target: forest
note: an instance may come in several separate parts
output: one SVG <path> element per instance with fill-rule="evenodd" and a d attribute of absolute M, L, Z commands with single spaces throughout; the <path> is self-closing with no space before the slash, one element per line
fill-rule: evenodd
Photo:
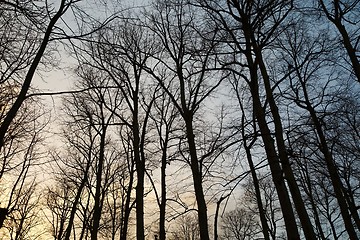
<path fill-rule="evenodd" d="M 348 240 L 360 240 L 360 0 L 151 0 L 147 1 L 93 0 L 0 0 L 0 240 L 167 240 L 286 240 Z M 57 87 L 60 83 L 56 71 L 71 79 L 71 88 L 63 91 L 39 88 L 36 82 L 42 81 Z"/>

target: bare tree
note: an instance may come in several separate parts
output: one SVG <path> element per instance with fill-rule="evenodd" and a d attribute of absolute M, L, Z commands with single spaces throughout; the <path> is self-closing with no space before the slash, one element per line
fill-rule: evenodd
<path fill-rule="evenodd" d="M 240 126 L 236 122 L 232 127 L 236 131 L 240 132 L 242 145 L 245 151 L 252 178 L 252 184 L 254 187 L 254 192 L 256 196 L 257 207 L 259 214 L 261 224 L 264 237 L 265 240 L 270 240 L 269 232 L 269 228 L 266 216 L 266 209 L 264 208 L 260 185 L 260 181 L 258 175 L 257 168 L 261 163 L 254 163 L 254 157 L 252 152 L 254 148 L 257 149 L 256 145 L 259 137 L 259 133 L 257 128 L 256 119 L 251 110 L 251 106 L 246 106 L 247 95 L 243 89 L 244 87 L 240 80 L 235 77 L 231 82 L 232 87 L 235 93 L 241 112 L 240 121 Z"/>
<path fill-rule="evenodd" d="M 223 34 L 227 37 L 222 40 L 229 44 L 229 50 L 234 49 L 235 51 L 229 53 L 229 58 L 224 60 L 224 66 L 232 71 L 239 77 L 244 79 L 247 83 L 252 97 L 253 109 L 261 135 L 274 182 L 278 193 L 287 229 L 288 239 L 299 239 L 300 237 L 289 193 L 291 190 L 291 195 L 306 237 L 308 239 L 315 239 L 315 235 L 292 170 L 290 164 L 286 150 L 281 116 L 274 96 L 272 83 L 277 84 L 284 80 L 283 78 L 273 79 L 269 73 L 268 63 L 265 59 L 266 53 L 266 49 L 286 25 L 287 16 L 292 12 L 293 6 L 293 1 L 250 1 L 230 1 L 222 3 L 199 1 L 200 5 L 209 11 L 211 17 L 222 26 Z M 269 117 L 272 119 L 273 127 L 268 123 Z M 269 113 L 265 110 L 268 105 Z M 289 189 L 285 186 L 287 182 Z"/>
<path fill-rule="evenodd" d="M 31 1 L 24 1 L 20 2 L 9 0 L 3 0 L 1 2 L 1 25 L 5 26 L 1 31 L 2 43 L 0 52 L 3 57 L 1 57 L 1 84 L 10 81 L 14 81 L 18 84 L 19 90 L 14 102 L 9 107 L 5 117 L 1 123 L 0 128 L 0 151 L 5 144 L 4 140 L 12 122 L 26 98 L 28 92 L 30 88 L 32 80 L 39 65 L 44 59 L 44 55 L 50 42 L 57 23 L 69 8 L 80 0 L 61 0 L 57 10 L 54 12 L 48 4 L 36 4 Z M 45 28 L 44 33 L 40 30 Z M 13 50 L 12 54 L 7 54 Z"/>
<path fill-rule="evenodd" d="M 349 59 L 351 63 L 350 64 L 356 79 L 360 83 L 360 64 L 359 57 L 360 37 L 359 32 L 360 30 L 358 26 L 359 22 L 358 16 L 360 12 L 359 8 L 360 6 L 360 1 L 356 0 L 355 1 L 341 0 L 319 0 L 315 2 L 318 4 L 320 10 L 331 23 L 333 24 L 340 35 L 341 43 L 345 49 Z"/>
<path fill-rule="evenodd" d="M 153 138 L 158 139 L 158 144 L 155 144 L 155 148 L 152 153 L 159 155 L 160 175 L 160 190 L 157 190 L 155 182 L 152 176 L 148 175 L 153 187 L 159 209 L 159 240 L 166 240 L 166 209 L 168 197 L 167 196 L 167 167 L 176 159 L 179 137 L 175 132 L 180 132 L 181 126 L 179 126 L 178 119 L 179 115 L 176 108 L 171 104 L 171 100 L 163 90 L 161 90 L 154 103 L 153 113 L 149 114 L 156 128 L 156 134 Z"/>
<path fill-rule="evenodd" d="M 173 240 L 177 239 L 182 240 L 199 240 L 201 239 L 199 225 L 197 224 L 198 220 L 196 218 L 198 217 L 190 212 L 184 215 L 180 216 L 176 219 L 176 224 L 169 237 L 169 239 L 173 239 Z"/>
<path fill-rule="evenodd" d="M 65 232 L 65 225 L 70 213 L 71 209 L 71 204 L 69 200 L 71 197 L 71 187 L 68 183 L 57 181 L 56 185 L 46 191 L 46 205 L 50 211 L 45 213 L 45 215 L 50 224 L 50 233 L 54 240 L 62 239 Z"/>
<path fill-rule="evenodd" d="M 360 230 L 359 201 L 360 192 L 358 159 L 360 155 L 358 83 L 359 79 L 359 0 L 318 0 L 311 2 L 268 0 L 213 0 L 156 0 L 143 9 L 133 8 L 111 16 L 111 21 L 98 22 L 81 7 L 89 2 L 78 0 L 60 0 L 55 2 L 23 0 L 0 0 L 0 173 L 1 187 L 0 226 L 13 239 L 36 237 L 38 203 L 43 197 L 48 205 L 45 213 L 54 239 L 117 239 L 126 240 L 131 232 L 133 219 L 137 240 L 145 240 L 156 222 L 156 239 L 210 239 L 209 220 L 213 217 L 210 206 L 217 202 L 214 225 L 214 239 L 218 239 L 217 225 L 221 204 L 240 186 L 244 187 L 245 195 L 242 208 L 225 214 L 225 238 L 250 238 L 263 237 L 267 240 L 280 238 L 295 239 L 358 239 Z M 68 92 L 63 109 L 66 114 L 63 133 L 64 151 L 53 152 L 54 182 L 43 196 L 35 190 L 36 181 L 28 183 L 43 156 L 40 147 L 43 140 L 41 133 L 46 124 L 36 95 L 53 95 L 31 89 L 34 76 L 44 68 L 48 70 L 57 64 L 55 53 L 64 40 L 70 44 L 65 46 L 78 61 L 76 90 Z M 100 1 L 105 12 L 95 10 L 97 18 L 108 19 L 108 12 L 115 13 L 110 4 L 118 9 L 117 1 Z M 252 180 L 245 185 L 239 185 L 249 174 Z M 69 25 L 68 15 L 75 17 Z"/>
<path fill-rule="evenodd" d="M 144 189 L 144 183 L 147 160 L 146 149 L 147 140 L 149 115 L 154 101 L 157 88 L 150 83 L 145 74 L 144 69 L 145 64 L 154 50 L 151 38 L 146 31 L 137 24 L 136 20 L 123 16 L 121 21 L 115 21 L 110 25 L 94 36 L 95 41 L 89 41 L 80 51 L 79 59 L 82 66 L 86 66 L 89 69 L 95 69 L 109 80 L 109 84 L 108 88 L 114 88 L 118 89 L 118 94 L 114 95 L 114 99 L 119 101 L 119 105 L 115 109 L 111 109 L 112 113 L 117 119 L 114 124 L 126 126 L 130 134 L 131 144 L 131 159 L 135 162 L 136 180 L 136 215 L 137 239 L 144 239 L 144 198 L 145 194 Z M 111 98 L 109 103 L 105 103 L 105 106 L 111 104 Z"/>
<path fill-rule="evenodd" d="M 10 188 L 13 193 L 20 192 L 26 176 L 29 170 L 29 163 L 35 148 L 33 143 L 39 141 L 34 138 L 27 147 L 27 156 L 21 161 L 14 161 L 15 159 L 19 160 L 20 145 L 16 145 L 18 149 L 13 148 L 17 138 L 23 144 L 27 143 L 19 139 L 30 133 L 29 123 L 25 122 L 30 119 L 24 117 L 24 111 L 29 111 L 29 106 L 26 102 L 32 102 L 35 106 L 39 100 L 38 98 L 27 100 L 33 78 L 41 65 L 50 66 L 56 62 L 49 60 L 52 56 L 51 42 L 55 32 L 58 30 L 58 22 L 69 8 L 73 6 L 80 1 L 66 0 L 59 1 L 57 8 L 45 1 L 44 2 L 2 0 L 0 3 L 0 10 L 1 14 L 0 19 L 0 60 L 0 82 L 1 94 L 6 92 L 11 94 L 1 98 L 0 109 L 0 151 L 5 157 L 3 158 L 0 176 L 1 179 L 5 171 L 21 167 L 18 178 Z M 11 193 L 11 198 L 16 202 L 17 197 Z M 38 129 L 43 127 L 39 127 L 34 129 L 34 134 L 38 134 Z M 20 129 L 24 129 L 23 133 L 17 132 Z M 10 209 L 8 209 L 3 213 L 8 213 Z M 22 152 L 24 152 L 24 146 L 22 146 Z"/>
<path fill-rule="evenodd" d="M 64 209 L 69 209 L 65 219 L 60 219 L 59 230 L 58 239 L 70 239 L 72 234 L 81 238 L 89 234 L 92 240 L 104 234 L 108 234 L 108 229 L 112 229 L 112 238 L 115 238 L 121 223 L 117 221 L 111 225 L 107 224 L 109 219 L 118 219 L 124 211 L 117 206 L 123 204 L 120 200 L 110 203 L 112 194 L 126 194 L 123 188 L 127 188 L 127 178 L 131 173 L 127 173 L 127 165 L 122 157 L 121 151 L 115 147 L 115 139 L 118 135 L 115 130 L 117 126 L 114 122 L 114 111 L 119 105 L 118 99 L 112 100 L 110 99 L 118 93 L 118 89 L 107 88 L 109 79 L 92 71 L 84 66 L 78 73 L 80 77 L 77 86 L 90 90 L 75 94 L 64 99 L 64 107 L 68 116 L 67 127 L 64 131 L 65 140 L 68 145 L 68 149 L 64 157 L 60 155 L 55 155 L 56 161 L 59 165 L 59 182 L 66 182 L 65 187 L 70 188 L 70 194 L 61 196 L 63 203 L 57 201 L 56 204 L 65 204 Z M 132 180 L 128 183 L 132 186 Z M 114 196 L 112 200 L 116 200 Z"/>
<path fill-rule="evenodd" d="M 209 151 L 202 155 L 197 151 L 196 128 L 195 121 L 202 105 L 215 91 L 219 86 L 225 77 L 220 75 L 211 76 L 210 70 L 214 67 L 214 61 L 217 44 L 213 41 L 205 41 L 202 36 L 208 34 L 209 38 L 215 37 L 216 32 L 207 31 L 196 21 L 197 15 L 194 9 L 184 1 L 163 2 L 159 1 L 154 6 L 154 11 L 148 14 L 149 21 L 148 25 L 161 46 L 163 47 L 159 55 L 154 56 L 155 65 L 148 65 L 147 71 L 155 78 L 162 88 L 168 95 L 179 113 L 185 125 L 185 130 L 187 145 L 186 151 L 182 152 L 191 169 L 196 200 L 198 209 L 198 217 L 201 239 L 208 240 L 209 236 L 207 208 L 203 186 L 203 178 L 207 171 L 205 160 L 206 158 L 214 155 L 220 147 L 218 145 L 220 141 L 213 144 Z M 169 77 L 164 78 L 164 75 Z"/>
<path fill-rule="evenodd" d="M 222 219 L 222 231 L 223 229 L 222 239 L 231 239 L 238 240 L 255 239 L 258 235 L 260 231 L 261 233 L 259 222 L 256 215 L 244 208 L 237 208 L 234 210 L 232 210 L 226 213 L 225 214 Z"/>
<path fill-rule="evenodd" d="M 338 167 L 330 147 L 328 140 L 327 131 L 324 123 L 325 115 L 329 114 L 327 109 L 334 101 L 333 99 L 337 92 L 339 92 L 342 86 L 334 87 L 329 86 L 333 80 L 327 74 L 323 79 L 318 76 L 319 71 L 331 71 L 331 64 L 332 60 L 330 56 L 331 52 L 327 45 L 326 39 L 321 36 L 312 40 L 304 35 L 304 31 L 299 30 L 288 33 L 288 37 L 286 50 L 289 54 L 290 61 L 294 69 L 294 74 L 289 75 L 290 81 L 290 87 L 292 91 L 287 98 L 291 98 L 299 108 L 304 110 L 308 113 L 303 118 L 311 118 L 312 131 L 316 136 L 315 144 L 318 146 L 318 150 L 323 154 L 323 160 L 326 165 L 327 173 L 331 180 L 336 198 L 338 202 L 345 226 L 349 235 L 350 239 L 358 239 L 354 226 L 351 219 L 352 217 L 356 225 L 359 226 L 359 221 L 357 213 L 354 206 L 352 207 L 350 202 L 346 202 L 346 193 L 344 193 L 344 187 L 338 171 Z M 311 86 L 318 86 L 319 88 L 312 90 Z M 299 48 L 300 45 L 307 48 Z"/>
<path fill-rule="evenodd" d="M 285 238 L 284 229 L 284 224 L 278 197 L 276 192 L 276 188 L 271 180 L 271 177 L 265 174 L 258 173 L 258 190 L 255 186 L 252 179 L 248 179 L 248 181 L 243 185 L 244 189 L 244 193 L 241 199 L 241 206 L 254 215 L 261 217 L 261 214 L 258 203 L 259 199 L 258 193 L 262 196 L 260 198 L 262 202 L 263 214 L 267 222 L 267 230 L 271 239 L 281 239 Z M 260 226 L 263 228 L 263 224 Z M 261 229 L 263 231 L 266 229 Z"/>
<path fill-rule="evenodd" d="M 0 227 L 2 227 L 3 223 L 7 216 L 14 216 L 20 212 L 15 209 L 22 209 L 24 215 L 31 204 L 27 205 L 26 200 L 22 201 L 25 189 L 29 183 L 29 179 L 33 179 L 34 172 L 38 171 L 45 155 L 41 147 L 44 142 L 43 132 L 48 120 L 46 118 L 43 107 L 38 101 L 40 99 L 34 98 L 25 102 L 22 106 L 9 128 L 5 141 L 6 143 L 1 151 L 0 162 L 0 177 L 3 187 L 1 190 L 1 199 L 2 205 L 0 216 Z M 0 95 L 4 109 L 13 101 L 12 96 L 13 88 L 6 88 Z M 5 117 L 0 115 L 0 122 Z M 18 229 L 19 234 L 24 230 Z M 18 227 L 25 226 L 26 224 L 16 226 Z M 33 193 L 38 195 L 38 192 Z M 31 227 L 27 225 L 26 228 Z M 17 218 L 20 218 L 18 214 Z"/>
<path fill-rule="evenodd" d="M 8 230 L 10 239 L 13 240 L 21 240 L 41 238 L 45 232 L 42 228 L 44 223 L 41 220 L 41 211 L 40 200 L 42 196 L 38 191 L 35 181 L 34 180 L 28 184 L 25 184 L 23 188 L 16 194 L 18 198 L 16 208 L 9 212 L 9 215 L 5 223 L 4 228 Z"/>

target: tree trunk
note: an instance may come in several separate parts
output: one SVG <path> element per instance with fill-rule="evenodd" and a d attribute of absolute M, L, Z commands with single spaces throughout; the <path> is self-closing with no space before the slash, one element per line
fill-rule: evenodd
<path fill-rule="evenodd" d="M 101 216 L 102 206 L 101 195 L 102 179 L 103 169 L 105 158 L 105 145 L 106 133 L 107 127 L 106 127 L 103 122 L 101 132 L 100 148 L 98 164 L 96 171 L 96 187 L 94 199 L 94 205 L 93 222 L 91 232 L 91 240 L 97 240 L 98 231 L 99 229 Z M 103 118 L 102 121 L 104 121 Z"/>
<path fill-rule="evenodd" d="M 351 43 L 350 38 L 344 26 L 340 23 L 335 23 L 335 24 L 342 36 L 344 46 L 346 50 L 351 61 L 355 76 L 356 77 L 358 82 L 360 83 L 360 63 L 358 58 L 356 54 L 356 48 L 355 50 Z"/>
<path fill-rule="evenodd" d="M 220 206 L 222 201 L 226 199 L 229 195 L 225 196 L 227 197 L 222 197 L 217 201 L 216 206 L 216 210 L 214 218 L 214 240 L 218 240 L 218 219 Z"/>
<path fill-rule="evenodd" d="M 254 127 L 254 134 L 253 138 L 248 145 L 248 138 L 245 133 L 245 112 L 241 100 L 237 94 L 240 107 L 242 112 L 241 123 L 241 133 L 243 140 L 243 144 L 251 173 L 252 178 L 253 182 L 253 186 L 255 191 L 256 200 L 258 208 L 263 235 L 265 240 L 270 240 L 269 232 L 269 228 L 266 217 L 266 211 L 263 206 L 262 199 L 259 182 L 257 176 L 256 170 L 254 165 L 251 153 L 251 149 L 257 138 L 257 136 L 255 124 L 256 124 L 255 119 L 253 119 Z"/>
<path fill-rule="evenodd" d="M 89 169 L 90 165 L 88 162 L 88 164 L 85 171 L 86 171 L 78 189 L 72 207 L 70 214 L 69 219 L 68 225 L 66 229 L 65 234 L 64 240 L 70 240 L 71 233 L 75 216 L 77 209 L 78 202 L 80 201 L 82 191 L 85 186 L 85 184 L 87 180 L 87 176 L 88 176 L 87 172 Z"/>
<path fill-rule="evenodd" d="M 253 102 L 253 111 L 258 123 L 265 149 L 272 177 L 279 199 L 280 205 L 284 219 L 288 240 L 296 240 L 300 239 L 295 217 L 287 188 L 283 176 L 283 170 L 280 165 L 280 160 L 276 151 L 274 140 L 266 120 L 266 114 L 261 102 L 259 94 L 259 85 L 257 62 L 254 62 L 253 58 L 252 47 L 253 49 L 252 42 L 253 38 L 251 30 L 244 19 L 243 25 L 244 24 L 243 28 L 246 42 L 246 48 L 245 53 L 250 74 L 251 81 L 250 79 L 249 85 Z"/>
<path fill-rule="evenodd" d="M 341 35 L 343 42 L 343 44 L 347 52 L 350 59 L 353 70 L 358 82 L 360 83 L 360 63 L 357 55 L 356 54 L 357 50 L 353 46 L 351 42 L 350 37 L 345 27 L 342 23 L 342 20 L 345 18 L 341 9 L 340 3 L 341 5 L 342 3 L 338 0 L 334 0 L 333 2 L 334 12 L 334 16 L 332 16 L 326 7 L 324 1 L 320 0 L 320 4 L 328 20 L 332 22 L 338 30 Z M 359 41 L 359 37 L 358 40 L 356 41 Z"/>
<path fill-rule="evenodd" d="M 3 121 L 0 127 L 0 152 L 4 144 L 4 139 L 7 131 L 9 127 L 12 122 L 25 99 L 34 75 L 49 42 L 50 36 L 56 23 L 64 13 L 65 4 L 66 0 L 61 0 L 60 6 L 57 12 L 51 19 L 45 31 L 45 33 L 38 51 L 35 56 L 23 82 L 20 92 L 13 105 L 10 109 Z"/>
<path fill-rule="evenodd" d="M 186 125 L 186 131 L 191 163 L 191 168 L 196 199 L 198 207 L 198 220 L 200 231 L 200 240 L 209 240 L 208 222 L 207 215 L 207 209 L 203 190 L 202 183 L 202 173 L 200 172 L 196 149 L 195 138 L 192 123 L 192 118 L 191 113 L 184 113 L 184 118 Z"/>
<path fill-rule="evenodd" d="M 256 89 L 252 89 L 253 97 L 254 110 L 262 136 L 263 141 L 271 172 L 273 181 L 278 195 L 280 204 L 284 219 L 287 235 L 287 240 L 296 240 L 300 239 L 294 213 L 288 192 L 285 183 L 283 176 L 283 172 L 281 168 L 279 158 L 276 151 L 274 139 L 271 137 L 271 133 L 267 125 L 265 117 L 265 113 L 260 102 L 259 96 L 255 93 Z M 251 84 L 256 86 L 257 84 Z"/>
<path fill-rule="evenodd" d="M 138 161 L 136 168 L 137 176 L 136 197 L 136 236 L 137 240 L 143 240 L 145 239 L 144 230 L 144 181 L 144 167 L 142 163 Z"/>
<path fill-rule="evenodd" d="M 263 209 L 262 198 L 259 183 L 255 169 L 254 163 L 253 163 L 251 154 L 250 149 L 250 147 L 246 145 L 246 140 L 244 140 L 244 146 L 246 153 L 247 158 L 253 181 L 253 186 L 255 191 L 257 204 L 259 212 L 261 225 L 262 225 L 262 231 L 264 236 L 264 240 L 270 240 L 269 232 L 269 228 L 268 226 L 264 207 Z"/>
<path fill-rule="evenodd" d="M 127 235 L 130 215 L 131 209 L 130 204 L 131 198 L 132 186 L 134 178 L 134 174 L 133 163 L 129 163 L 131 164 L 130 170 L 129 168 L 130 176 L 129 183 L 128 187 L 126 191 L 126 197 L 125 204 L 123 210 L 124 213 L 122 221 L 121 231 L 120 236 L 120 240 L 125 240 L 127 239 Z"/>
<path fill-rule="evenodd" d="M 349 213 L 347 203 L 344 194 L 344 187 L 342 183 L 335 164 L 331 153 L 328 147 L 325 135 L 323 131 L 322 126 L 318 118 L 315 110 L 310 103 L 306 88 L 305 83 L 301 81 L 303 91 L 306 104 L 306 107 L 309 112 L 319 139 L 320 143 L 320 150 L 323 154 L 326 165 L 333 187 L 335 195 L 339 205 L 340 210 L 345 226 L 347 232 L 351 240 L 358 240 L 357 234 L 354 228 L 351 217 Z"/>
<path fill-rule="evenodd" d="M 347 204 L 356 226 L 357 226 L 358 231 L 360 231 L 360 218 L 358 212 L 358 208 L 356 205 L 356 203 L 354 195 L 352 191 L 351 185 L 349 181 L 346 181 L 347 189 L 344 186 L 343 191 Z"/>
<path fill-rule="evenodd" d="M 304 203 L 298 186 L 292 170 L 290 164 L 287 152 L 283 135 L 284 135 L 283 130 L 281 119 L 272 91 L 268 74 L 262 56 L 260 49 L 256 45 L 254 41 L 253 47 L 259 64 L 260 71 L 264 82 L 266 94 L 274 121 L 275 129 L 275 135 L 278 151 L 279 156 L 281 163 L 292 197 L 293 201 L 299 217 L 303 230 L 306 239 L 316 239 L 316 235 L 311 222 Z"/>
<path fill-rule="evenodd" d="M 133 93 L 133 103 L 134 105 L 132 126 L 133 136 L 134 159 L 135 163 L 137 176 L 136 195 L 136 236 L 137 240 L 145 240 L 144 229 L 145 229 L 144 222 L 144 183 L 145 169 L 145 165 L 141 158 L 141 151 L 140 134 L 138 114 L 139 101 L 138 94 L 138 79 L 135 79 L 136 83 L 135 91 Z"/>
<path fill-rule="evenodd" d="M 166 175 L 167 155 L 167 141 L 168 143 L 167 136 L 164 142 L 162 157 L 161 168 L 161 194 L 160 211 L 159 230 L 159 240 L 166 240 L 165 222 L 166 206 Z"/>
<path fill-rule="evenodd" d="M 310 178 L 308 175 L 309 173 L 306 168 L 306 173 L 305 184 L 307 185 L 308 191 L 308 195 L 311 206 L 313 212 L 315 223 L 317 227 L 319 235 L 320 235 L 320 239 L 325 240 L 326 240 L 326 238 L 322 228 L 321 223 L 319 216 L 319 214 L 317 210 L 316 203 L 314 202 L 314 198 L 312 188 L 313 187 L 311 183 Z"/>

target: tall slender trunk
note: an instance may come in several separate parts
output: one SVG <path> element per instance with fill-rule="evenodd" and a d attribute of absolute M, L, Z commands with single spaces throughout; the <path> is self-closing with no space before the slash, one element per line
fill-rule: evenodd
<path fill-rule="evenodd" d="M 348 182 L 350 181 L 346 181 L 347 189 L 344 186 L 343 191 L 347 204 L 356 226 L 357 226 L 358 231 L 360 231 L 360 217 L 358 212 L 358 208 L 356 205 L 353 193 L 352 192 L 352 188 L 350 183 Z"/>
<path fill-rule="evenodd" d="M 200 169 L 198 157 L 197 155 L 195 138 L 193 124 L 193 117 L 196 110 L 192 109 L 187 103 L 185 80 L 183 72 L 183 62 L 182 55 L 184 50 L 184 45 L 181 45 L 179 52 L 182 53 L 180 57 L 176 61 L 176 67 L 177 75 L 179 82 L 180 97 L 181 107 L 177 104 L 179 110 L 185 123 L 187 143 L 188 143 L 190 158 L 190 167 L 192 172 L 193 182 L 198 210 L 198 220 L 201 240 L 209 240 L 209 232 L 208 225 L 207 208 L 202 183 L 202 173 Z"/>
<path fill-rule="evenodd" d="M 256 199 L 260 217 L 260 221 L 262 226 L 262 232 L 265 240 L 270 240 L 269 232 L 269 228 L 267 222 L 265 211 L 265 210 L 262 203 L 262 198 L 260 190 L 259 181 L 257 177 L 257 176 L 251 154 L 250 147 L 246 146 L 246 144 L 244 141 L 244 145 L 246 153 L 246 154 L 250 169 L 253 181 L 253 186 L 255 191 Z"/>
<path fill-rule="evenodd" d="M 57 236 L 55 236 L 55 239 L 57 240 L 61 240 L 64 232 L 65 222 L 65 220 L 62 215 L 61 220 L 59 224 L 59 228 L 57 232 Z"/>
<path fill-rule="evenodd" d="M 352 46 L 349 35 L 344 26 L 344 25 L 341 24 L 341 22 L 336 22 L 335 24 L 339 31 L 342 36 L 344 46 L 347 52 L 350 59 L 355 76 L 356 77 L 358 82 L 360 83 L 360 63 L 357 55 L 356 54 L 356 49 Z"/>
<path fill-rule="evenodd" d="M 166 206 L 166 200 L 167 202 L 166 193 L 166 176 L 167 156 L 167 147 L 168 139 L 167 135 L 164 141 L 164 142 L 162 154 L 161 169 L 161 200 L 159 208 L 160 208 L 160 212 L 159 229 L 159 240 L 166 240 L 165 222 Z"/>
<path fill-rule="evenodd" d="M 202 174 L 199 168 L 199 163 L 196 151 L 196 148 L 194 130 L 192 124 L 192 118 L 191 113 L 187 112 L 188 113 L 184 113 L 184 118 L 186 126 L 187 142 L 188 142 L 190 157 L 191 164 L 191 168 L 196 199 L 198 207 L 198 220 L 200 231 L 200 240 L 209 240 L 208 222 L 207 213 L 207 208 L 203 190 L 202 183 Z"/>
<path fill-rule="evenodd" d="M 246 154 L 253 182 L 253 186 L 255 191 L 256 200 L 258 208 L 262 230 L 263 235 L 265 240 L 270 240 L 269 232 L 269 228 L 266 217 L 266 211 L 263 206 L 262 199 L 259 182 L 256 171 L 253 161 L 251 153 L 251 149 L 257 138 L 257 136 L 255 124 L 256 124 L 255 119 L 253 119 L 254 129 L 254 135 L 252 140 L 248 144 L 248 136 L 246 136 L 245 131 L 245 111 L 239 95 L 237 95 L 240 106 L 242 112 L 241 123 L 242 128 L 241 129 L 241 133 L 243 141 L 243 144 Z"/>
<path fill-rule="evenodd" d="M 306 176 L 305 179 L 305 183 L 307 186 L 308 190 L 308 194 L 310 202 L 311 207 L 313 212 L 315 223 L 318 230 L 318 234 L 320 235 L 320 239 L 325 240 L 327 240 L 326 239 L 319 216 L 319 214 L 314 199 L 312 187 L 313 187 L 310 180 L 309 172 L 306 169 L 305 172 Z"/>
<path fill-rule="evenodd" d="M 26 75 L 19 94 L 3 121 L 0 127 L 0 152 L 4 144 L 4 139 L 10 125 L 15 117 L 23 102 L 25 101 L 27 93 L 30 87 L 33 77 L 40 62 L 44 54 L 50 38 L 51 34 L 56 23 L 64 13 L 65 5 L 66 0 L 61 0 L 59 8 L 57 12 L 51 19 L 45 31 L 45 33 L 39 48 L 34 58 Z"/>
<path fill-rule="evenodd" d="M 279 199 L 280 205 L 284 219 L 288 240 L 296 240 L 300 239 L 295 217 L 287 188 L 283 176 L 283 170 L 280 164 L 280 160 L 275 146 L 275 142 L 273 138 L 267 122 L 265 110 L 261 103 L 259 91 L 259 83 L 257 62 L 253 60 L 252 40 L 253 38 L 251 28 L 244 19 L 243 27 L 246 44 L 245 56 L 246 56 L 248 66 L 250 73 L 250 80 L 249 85 L 253 103 L 253 111 L 258 123 L 265 149 L 272 177 Z"/>
<path fill-rule="evenodd" d="M 79 235 L 79 240 L 86 239 L 88 239 L 89 222 L 85 221 L 82 221 L 82 227 L 81 231 Z M 90 216 L 87 215 L 89 211 L 89 206 L 90 202 L 91 194 L 88 194 L 88 197 L 86 202 L 86 206 L 82 208 L 83 215 L 83 219 L 88 219 Z M 74 235 L 75 237 L 75 234 Z"/>
<path fill-rule="evenodd" d="M 218 219 L 220 207 L 222 201 L 223 201 L 231 195 L 229 194 L 225 195 L 227 196 L 223 196 L 217 201 L 216 205 L 216 209 L 214 219 L 214 240 L 218 240 L 219 239 L 218 234 Z"/>
<path fill-rule="evenodd" d="M 102 195 L 101 193 L 102 181 L 103 168 L 105 159 L 105 145 L 106 133 L 107 127 L 106 127 L 103 122 L 101 131 L 102 131 L 101 135 L 100 144 L 98 163 L 96 171 L 96 187 L 94 199 L 94 205 L 93 222 L 91 230 L 91 240 L 97 240 L 97 237 L 99 229 L 101 216 L 102 208 L 102 203 L 101 199 Z"/>
<path fill-rule="evenodd" d="M 279 112 L 277 105 L 275 101 L 271 87 L 269 78 L 265 64 L 263 60 L 261 51 L 255 43 L 253 42 L 254 51 L 258 62 L 260 71 L 263 79 L 267 98 L 274 121 L 275 129 L 275 135 L 278 152 L 281 163 L 292 197 L 293 201 L 301 223 L 305 237 L 310 240 L 317 238 L 308 214 L 293 172 L 291 168 L 285 144 L 284 136 L 281 118 Z"/>
<path fill-rule="evenodd" d="M 343 10 L 341 10 L 341 5 L 342 5 L 341 1 L 337 0 L 333 0 L 332 3 L 334 8 L 334 12 L 330 13 L 325 4 L 323 0 L 320 0 L 319 3 L 329 21 L 331 21 L 335 26 L 338 30 L 341 35 L 345 49 L 350 59 L 353 70 L 358 82 L 360 83 L 360 63 L 358 58 L 357 53 L 356 47 L 352 46 L 351 39 L 348 32 L 345 27 L 342 23 L 342 19 L 346 21 L 344 15 Z M 330 14 L 335 14 L 333 15 Z"/>
<path fill-rule="evenodd" d="M 273 181 L 279 198 L 280 205 L 284 219 L 287 235 L 288 240 L 296 240 L 300 239 L 294 213 L 286 185 L 283 176 L 283 171 L 281 168 L 279 158 L 276 151 L 275 146 L 275 140 L 271 137 L 271 133 L 266 121 L 265 114 L 259 99 L 258 92 L 256 92 L 256 89 L 253 89 L 253 101 L 255 116 L 256 116 L 264 144 L 266 153 L 268 160 Z M 256 86 L 257 84 L 251 84 Z"/>
<path fill-rule="evenodd" d="M 93 145 L 93 141 L 92 141 L 90 147 L 89 145 L 89 150 L 87 154 L 87 161 L 86 166 L 84 171 L 84 175 L 77 190 L 77 192 L 73 203 L 72 206 L 69 218 L 68 225 L 65 231 L 65 235 L 64 240 L 70 240 L 72 230 L 76 212 L 78 208 L 78 203 L 79 203 L 81 199 L 81 195 L 88 179 L 88 175 L 92 160 L 92 155 L 91 153 Z M 91 128 L 89 128 L 89 133 L 91 132 Z"/>
<path fill-rule="evenodd" d="M 136 84 L 135 89 L 132 94 L 133 94 L 133 109 L 132 116 L 133 118 L 132 123 L 133 145 L 134 155 L 134 159 L 136 170 L 137 175 L 136 196 L 136 240 L 145 240 L 144 228 L 145 230 L 144 219 L 144 183 L 145 169 L 145 165 L 141 158 L 141 150 L 139 122 L 138 116 L 139 112 L 139 95 L 138 97 L 139 89 L 139 78 L 135 77 Z"/>
<path fill-rule="evenodd" d="M 142 162 L 138 162 L 136 168 L 137 176 L 136 197 L 136 239 L 139 240 L 143 240 L 145 239 L 144 230 L 144 167 Z"/>
<path fill-rule="evenodd" d="M 345 226 L 347 232 L 351 240 L 357 240 L 359 239 L 353 225 L 351 216 L 349 212 L 346 200 L 344 194 L 344 187 L 342 183 L 336 166 L 332 155 L 328 147 L 326 138 L 324 133 L 320 122 L 315 110 L 310 102 L 305 83 L 301 80 L 302 89 L 306 106 L 306 108 L 309 112 L 315 128 L 319 140 L 320 146 L 320 150 L 323 154 L 326 165 L 333 187 L 335 195 L 339 205 L 340 210 Z"/>
<path fill-rule="evenodd" d="M 77 190 L 77 193 L 74 200 L 71 210 L 70 214 L 67 228 L 66 228 L 64 240 L 70 240 L 71 232 L 73 227 L 73 223 L 75 218 L 75 214 L 77 210 L 78 204 L 80 200 L 82 191 L 85 186 L 87 180 L 88 174 L 87 174 L 90 167 L 90 166 L 89 162 L 86 167 L 85 173 L 83 178 L 81 181 L 80 185 Z"/>
<path fill-rule="evenodd" d="M 123 208 L 124 215 L 123 216 L 120 236 L 120 240 L 126 240 L 127 238 L 127 236 L 129 221 L 131 209 L 130 204 L 131 199 L 131 195 L 132 187 L 134 179 L 134 168 L 133 170 L 134 164 L 130 163 L 131 165 L 130 170 L 129 168 L 130 176 L 129 183 L 128 187 L 126 191 L 126 195 L 125 204 Z"/>

